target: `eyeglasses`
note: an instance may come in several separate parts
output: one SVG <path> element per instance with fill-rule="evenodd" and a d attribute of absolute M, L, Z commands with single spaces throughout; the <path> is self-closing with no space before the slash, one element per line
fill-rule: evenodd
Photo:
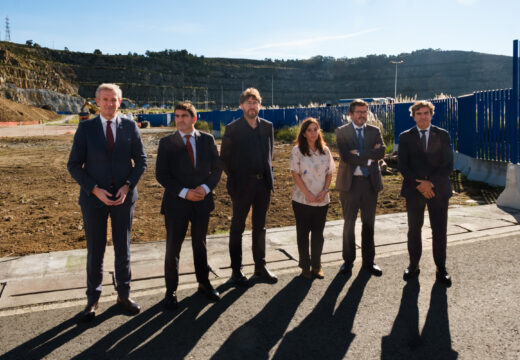
<path fill-rule="evenodd" d="M 369 112 L 365 110 L 366 111 L 355 111 L 352 113 L 359 114 L 365 115 Z"/>

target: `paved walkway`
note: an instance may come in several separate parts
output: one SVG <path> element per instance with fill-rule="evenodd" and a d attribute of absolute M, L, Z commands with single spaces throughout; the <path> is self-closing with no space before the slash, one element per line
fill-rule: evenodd
<path fill-rule="evenodd" d="M 0 316 L 3 316 L 52 308 L 72 306 L 85 303 L 85 278 L 86 250 L 82 249 L 16 257 L 0 258 Z M 520 211 L 499 208 L 495 205 L 450 208 L 449 212 L 448 231 L 448 243 L 470 241 L 481 238 L 493 238 L 520 234 Z M 165 247 L 164 241 L 131 245 L 132 277 L 132 297 L 143 295 L 164 292 L 163 270 Z M 266 242 L 268 267 L 276 273 L 289 269 L 296 269 L 298 258 L 295 227 L 268 229 Z M 406 250 L 407 217 L 405 213 L 379 215 L 376 220 L 375 238 L 376 244 L 376 258 Z M 215 286 L 224 282 L 230 277 L 228 246 L 228 234 L 209 236 L 207 240 L 208 258 L 212 270 L 211 279 Z M 324 265 L 341 264 L 342 236 L 343 220 L 328 222 L 325 229 L 325 242 L 322 259 Z M 181 252 L 180 269 L 180 289 L 195 287 L 196 283 L 190 240 L 186 239 Z M 108 246 L 105 254 L 104 285 L 101 301 L 113 301 L 116 295 L 114 284 L 113 248 Z M 252 259 L 250 233 L 246 233 L 243 242 L 243 253 L 244 271 L 246 275 L 251 275 L 255 267 Z M 431 230 L 426 216 L 423 234 L 423 254 L 430 255 L 428 249 L 431 245 Z M 357 243 L 359 248 L 361 225 L 358 218 L 356 230 Z M 360 262 L 360 253 L 356 261 Z"/>

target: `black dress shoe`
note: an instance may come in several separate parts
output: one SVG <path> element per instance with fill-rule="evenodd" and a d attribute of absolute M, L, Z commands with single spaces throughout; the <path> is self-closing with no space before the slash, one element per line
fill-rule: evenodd
<path fill-rule="evenodd" d="M 169 310 L 174 310 L 178 308 L 178 303 L 176 295 L 176 292 L 171 292 L 173 293 L 166 293 L 164 300 L 164 307 Z"/>
<path fill-rule="evenodd" d="M 415 266 L 408 266 L 404 271 L 403 278 L 406 282 L 407 281 L 418 276 L 420 274 L 420 270 L 419 267 Z"/>
<path fill-rule="evenodd" d="M 130 314 L 135 315 L 139 313 L 141 309 L 139 305 L 136 302 L 129 298 L 120 298 L 118 295 L 117 300 L 117 304 L 123 308 L 124 310 Z"/>
<path fill-rule="evenodd" d="M 218 291 L 213 288 L 209 281 L 206 283 L 199 283 L 198 290 L 201 293 L 206 296 L 207 299 L 213 302 L 217 302 L 220 301 L 220 295 Z"/>
<path fill-rule="evenodd" d="M 96 303 L 88 304 L 87 305 L 83 311 L 81 313 L 81 319 L 83 322 L 87 322 L 92 321 L 95 317 L 95 312 L 98 307 L 98 302 L 94 302 Z"/>
<path fill-rule="evenodd" d="M 344 263 L 343 263 L 340 269 L 340 272 L 345 275 L 350 274 L 352 273 L 352 269 L 353 265 L 351 264 L 347 264 L 346 262 Z"/>
<path fill-rule="evenodd" d="M 257 268 L 256 267 L 254 274 L 255 276 L 260 278 L 264 280 L 268 283 L 273 284 L 277 282 L 278 278 L 264 266 L 261 267 Z"/>
<path fill-rule="evenodd" d="M 437 268 L 436 275 L 436 280 L 444 284 L 449 287 L 450 286 L 452 285 L 452 281 L 451 276 L 450 276 L 445 268 Z"/>
<path fill-rule="evenodd" d="M 374 264 L 365 264 L 363 265 L 363 269 L 364 269 L 372 275 L 379 277 L 382 276 L 383 273 L 381 269 L 378 265 Z"/>
<path fill-rule="evenodd" d="M 239 270 L 238 271 L 234 271 L 233 270 L 231 279 L 235 286 L 244 287 L 248 286 L 249 285 L 249 281 L 248 280 L 243 273 Z"/>

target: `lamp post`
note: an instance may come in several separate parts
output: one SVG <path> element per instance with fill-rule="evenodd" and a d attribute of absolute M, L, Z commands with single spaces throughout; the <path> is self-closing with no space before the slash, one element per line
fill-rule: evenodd
<path fill-rule="evenodd" d="M 396 99 L 397 85 L 397 65 L 400 64 L 404 63 L 404 60 L 401 60 L 397 61 L 389 61 L 393 64 L 395 64 L 395 76 L 394 93 L 394 103 Z"/>

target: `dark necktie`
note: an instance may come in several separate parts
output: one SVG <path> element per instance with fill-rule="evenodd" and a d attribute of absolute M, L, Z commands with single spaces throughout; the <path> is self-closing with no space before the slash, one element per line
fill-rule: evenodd
<path fill-rule="evenodd" d="M 362 128 L 356 128 L 359 146 L 359 150 L 363 150 L 363 143 Z M 367 167 L 361 166 L 360 165 L 360 169 L 364 177 L 368 177 L 369 176 L 369 172 Z"/>
<path fill-rule="evenodd" d="M 421 144 L 423 151 L 427 152 L 426 132 L 427 130 L 420 130 L 421 134 Z"/>
<path fill-rule="evenodd" d="M 108 144 L 111 153 L 113 151 L 114 143 L 114 139 L 112 130 L 111 125 L 112 121 L 107 121 L 106 136 Z"/>
<path fill-rule="evenodd" d="M 186 147 L 189 155 L 192 162 L 193 166 L 195 166 L 194 157 L 193 149 L 191 144 L 190 139 L 191 135 L 185 135 L 186 143 Z"/>

